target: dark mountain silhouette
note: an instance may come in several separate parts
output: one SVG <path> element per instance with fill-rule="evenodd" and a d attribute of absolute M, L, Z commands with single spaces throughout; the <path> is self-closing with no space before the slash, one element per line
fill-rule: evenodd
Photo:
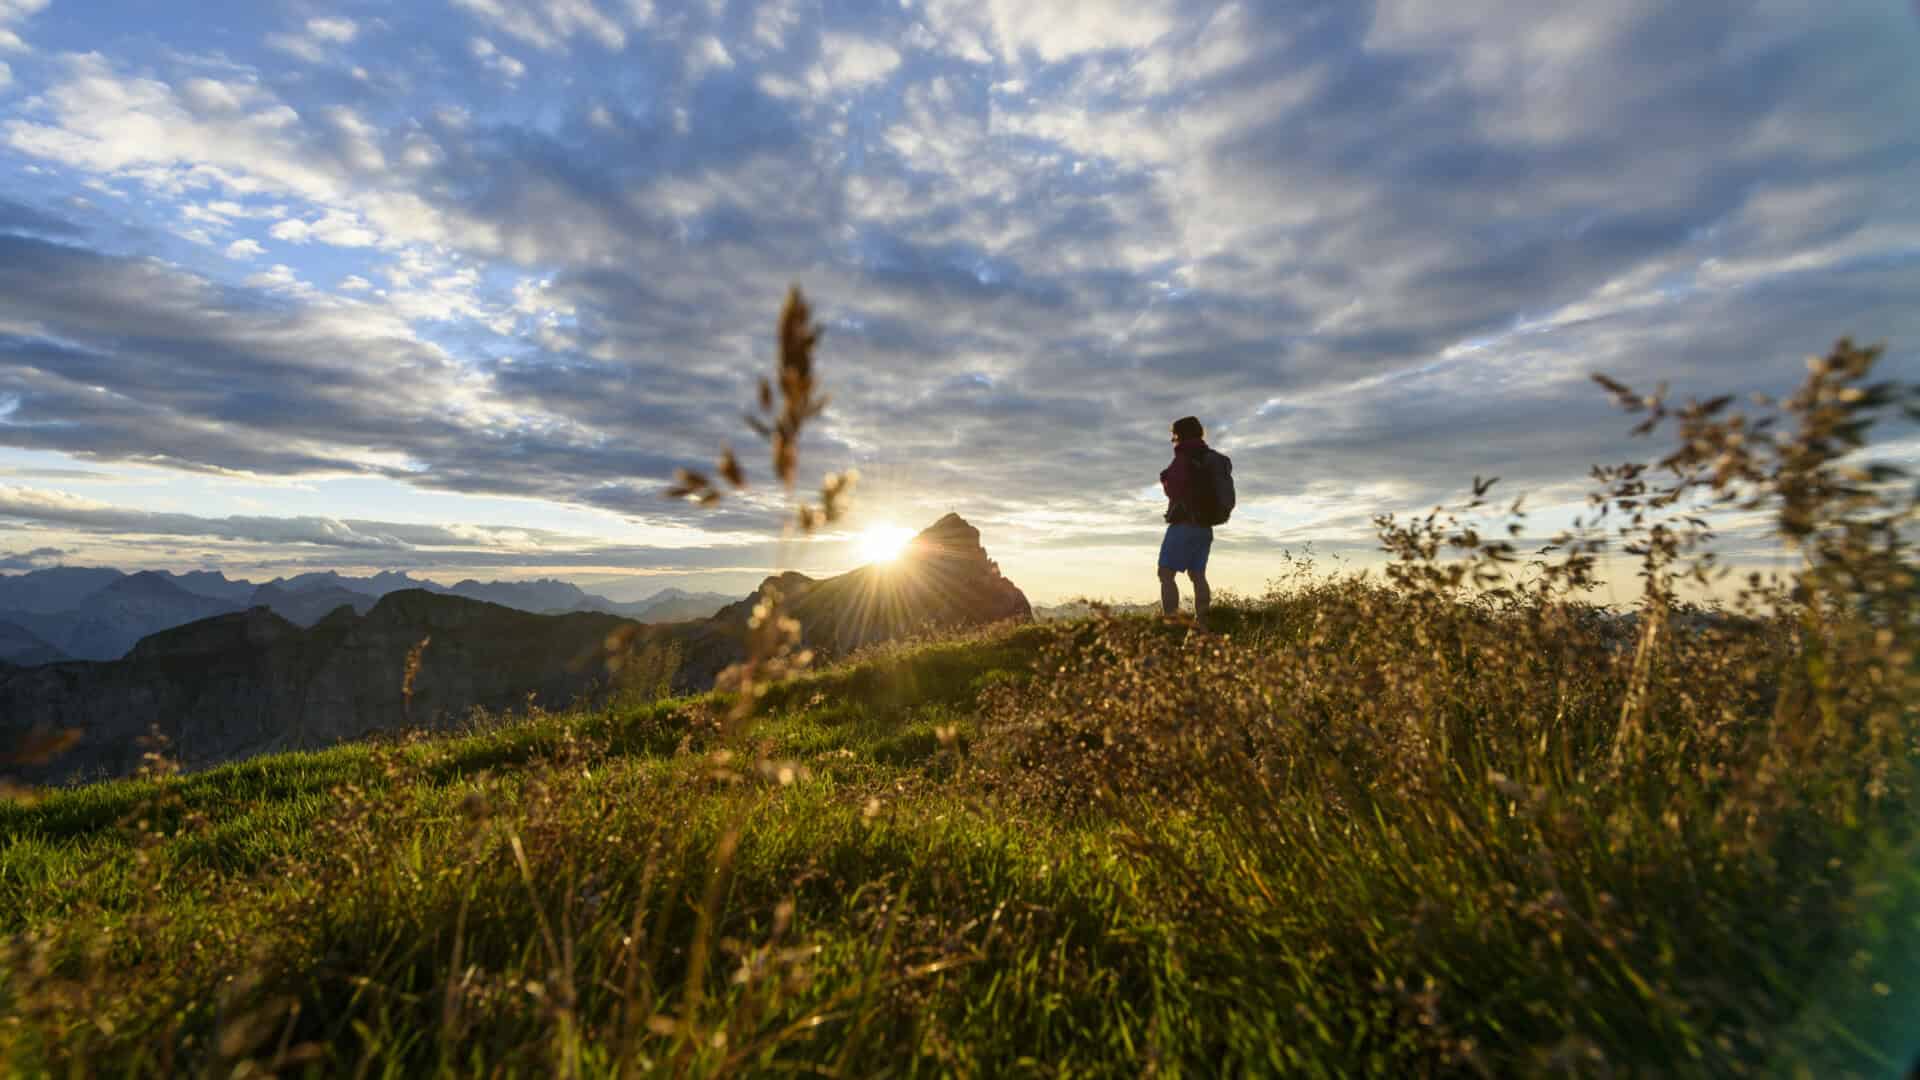
<path fill-rule="evenodd" d="M 537 703 L 563 705 L 590 689 L 605 671 L 596 661 L 609 633 L 623 621 L 611 616 L 589 614 L 549 617 L 421 590 L 405 590 L 384 596 L 364 617 L 342 608 L 306 630 L 262 607 L 219 616 L 146 637 L 122 660 L 104 663 L 60 663 L 0 672 L 0 714 L 9 744 L 32 728 L 78 728 L 84 735 L 74 750 L 43 769 L 41 779 L 125 775 L 140 765 L 143 736 L 157 726 L 183 765 L 202 766 L 272 750 L 318 747 L 369 734 L 415 726 L 443 726 L 464 719 L 473 708 L 504 709 Z M 408 653 L 426 639 L 410 702 L 400 693 Z"/>
<path fill-rule="evenodd" d="M 619 605 L 612 608 L 600 608 L 644 622 L 653 623 L 670 623 L 708 618 L 732 602 L 733 598 L 722 594 L 706 592 L 695 593 L 667 587 L 643 600 Z"/>
<path fill-rule="evenodd" d="M 424 588 L 436 591 L 444 591 L 441 587 L 429 582 L 415 581 L 403 573 L 380 575 L 376 578 L 357 578 L 330 571 L 305 573 L 283 578 L 278 578 L 266 583 L 285 593 L 293 593 L 327 589 L 345 590 L 360 593 L 377 599 L 388 592 L 411 588 Z"/>
<path fill-rule="evenodd" d="M 378 602 L 376 596 L 335 585 L 315 585 L 301 590 L 290 590 L 280 585 L 270 583 L 257 587 L 251 595 L 248 607 L 265 607 L 298 626 L 311 626 L 340 607 L 348 607 L 357 614 L 364 614 Z"/>
<path fill-rule="evenodd" d="M 189 592 L 163 573 L 143 572 L 123 577 L 87 598 L 79 608 L 80 615 L 61 647 L 74 657 L 89 659 L 119 658 L 144 636 L 169 628 L 233 610 L 241 605 Z"/>
<path fill-rule="evenodd" d="M 588 609 L 584 605 L 594 598 L 573 584 L 553 579 L 543 579 L 528 581 L 483 583 L 471 578 L 457 583 L 449 590 L 452 594 L 517 608 L 524 611 L 545 613 Z"/>
<path fill-rule="evenodd" d="M 21 626 L 73 658 L 103 661 L 120 657 L 140 639 L 157 631 L 240 608 L 243 604 L 219 600 L 185 590 L 167 574 L 152 571 L 119 576 L 65 610 L 48 613 L 19 610 L 0 612 L 0 618 Z"/>
<path fill-rule="evenodd" d="M 211 571 L 195 571 L 183 574 L 169 574 L 161 572 L 177 585 L 188 592 L 240 606 L 247 604 L 255 588 L 251 582 L 228 579 L 223 573 Z"/>
<path fill-rule="evenodd" d="M 45 614 L 69 611 L 87 597 L 127 575 L 120 570 L 108 568 L 55 567 L 18 574 L 0 575 L 0 611 Z"/>
<path fill-rule="evenodd" d="M 384 571 L 362 580 L 364 584 L 363 591 L 369 591 L 379 596 L 383 596 L 390 592 L 406 589 L 422 588 L 435 592 L 445 592 L 444 587 L 430 581 L 414 579 L 403 571 Z"/>
<path fill-rule="evenodd" d="M 956 514 L 948 514 L 916 537 L 898 559 L 820 581 L 793 571 L 767 578 L 752 596 L 727 606 L 709 620 L 677 625 L 690 643 L 682 671 L 691 668 L 708 686 L 717 673 L 744 656 L 743 642 L 752 613 L 770 586 L 776 586 L 787 603 L 787 611 L 801 623 L 803 644 L 828 660 L 865 646 L 922 632 L 1032 618 L 1031 607 L 1023 593 L 1003 576 L 982 547 L 977 530 Z"/>
<path fill-rule="evenodd" d="M 1026 596 L 1002 575 L 981 544 L 979 531 L 955 514 L 948 514 L 916 537 L 899 559 L 817 582 L 792 574 L 781 580 L 782 591 L 791 601 L 791 613 L 802 622 L 805 643 L 830 655 L 922 631 L 1033 617 Z M 744 613 L 737 605 L 728 611 L 742 622 L 752 609 L 750 603 Z"/>
<path fill-rule="evenodd" d="M 63 652 L 31 631 L 12 622 L 0 621 L 0 664 L 27 666 L 56 662 L 67 658 Z"/>
<path fill-rule="evenodd" d="M 261 585 L 212 571 L 126 573 L 114 568 L 51 568 L 0 577 L 0 619 L 55 650 L 48 655 L 23 644 L 17 661 L 0 648 L 0 661 L 23 665 L 67 658 L 98 660 L 116 659 L 143 636 L 223 612 L 263 605 L 300 626 L 310 626 L 343 604 L 364 615 L 378 598 L 406 588 L 456 594 L 537 613 L 598 611 L 646 622 L 669 622 L 708 617 L 732 598 L 667 590 L 644 601 L 622 604 L 563 581 L 499 582 L 462 581 L 452 589 L 391 571 L 360 578 L 325 570 L 276 579 Z"/>
<path fill-rule="evenodd" d="M 78 729 L 77 748 L 26 778 L 41 781 L 123 775 L 139 765 L 148 728 L 157 726 L 183 764 L 197 767 L 271 750 L 321 746 L 382 731 L 459 724 L 476 708 L 502 712 L 535 703 L 555 708 L 615 688 L 608 649 L 620 650 L 620 671 L 669 675 L 660 666 L 672 655 L 671 687 L 680 691 L 706 690 L 720 671 L 744 658 L 747 623 L 756 598 L 741 601 L 707 619 L 652 625 L 593 611 L 545 616 L 451 594 L 403 589 L 385 595 L 363 613 L 341 604 L 306 628 L 262 605 L 193 622 L 144 637 L 121 660 L 0 669 L 0 747 L 13 745 L 33 729 Z M 1031 617 L 1026 599 L 985 554 L 977 531 L 953 514 L 924 532 L 900 561 L 822 580 L 791 573 L 775 579 L 789 596 L 810 645 L 830 656 L 915 631 Z M 121 592 L 126 603 L 172 601 L 185 590 L 158 576 L 132 575 Z M 410 700 L 400 693 L 409 652 L 425 640 Z M 309 593 L 325 600 L 353 594 L 342 586 L 313 580 Z M 274 586 L 270 596 L 299 595 Z"/>

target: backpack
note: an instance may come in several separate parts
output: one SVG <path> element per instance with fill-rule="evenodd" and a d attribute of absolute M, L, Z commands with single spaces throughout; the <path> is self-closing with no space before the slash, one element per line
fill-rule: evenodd
<path fill-rule="evenodd" d="M 1196 523 L 1210 527 L 1228 522 L 1236 503 L 1231 460 L 1227 455 L 1209 449 L 1203 454 L 1189 458 L 1188 508 Z"/>

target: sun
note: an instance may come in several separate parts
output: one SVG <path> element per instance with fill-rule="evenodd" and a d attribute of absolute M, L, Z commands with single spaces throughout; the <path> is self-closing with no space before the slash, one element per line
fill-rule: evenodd
<path fill-rule="evenodd" d="M 888 563 L 897 559 L 906 549 L 915 536 L 912 530 L 892 524 L 879 524 L 867 528 L 857 535 L 856 540 L 862 563 Z"/>

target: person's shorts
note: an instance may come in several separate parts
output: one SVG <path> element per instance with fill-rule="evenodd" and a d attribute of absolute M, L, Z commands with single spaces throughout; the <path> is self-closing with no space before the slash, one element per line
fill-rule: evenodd
<path fill-rule="evenodd" d="M 1213 537 L 1212 527 L 1190 524 L 1171 524 L 1167 528 L 1159 555 L 1159 568 L 1193 574 L 1205 572 Z"/>

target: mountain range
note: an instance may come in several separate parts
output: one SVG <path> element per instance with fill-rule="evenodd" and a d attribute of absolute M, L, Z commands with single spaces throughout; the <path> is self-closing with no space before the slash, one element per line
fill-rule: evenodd
<path fill-rule="evenodd" d="M 735 598 L 726 595 L 666 589 L 638 602 L 621 603 L 558 580 L 480 582 L 469 578 L 449 587 L 394 571 L 356 578 L 332 572 L 309 573 L 258 584 L 206 570 L 179 574 L 166 571 L 127 572 L 111 568 L 58 567 L 0 576 L 0 664 L 25 666 L 65 659 L 117 660 L 147 635 L 219 614 L 263 606 L 297 626 L 309 627 L 342 606 L 364 615 L 382 596 L 412 588 L 494 603 L 532 613 L 599 612 L 650 624 L 708 617 Z"/>
<path fill-rule="evenodd" d="M 380 732 L 461 724 L 477 709 L 497 714 L 534 705 L 557 707 L 634 691 L 647 695 L 708 689 L 723 669 L 745 658 L 753 609 L 776 587 L 801 625 L 803 645 L 828 658 L 916 632 L 1033 618 L 1028 600 L 987 555 L 976 529 L 950 514 L 919 535 L 897 561 L 818 580 L 794 572 L 768 578 L 755 593 L 703 618 L 648 622 L 593 609 L 537 614 L 466 594 L 494 587 L 464 582 L 449 589 L 401 588 L 372 599 L 352 589 L 353 579 L 318 574 L 259 586 L 249 595 L 294 609 L 308 596 L 343 601 L 305 625 L 269 603 L 215 614 L 144 636 L 118 659 L 0 667 L 0 751 L 29 742 L 33 733 L 72 732 L 79 741 L 58 759 L 22 769 L 22 780 L 52 782 L 126 775 L 139 767 L 150 731 L 165 736 L 172 756 L 192 768 L 275 750 L 312 748 Z M 191 591 L 169 574 L 117 576 L 84 597 L 89 605 L 106 597 L 115 612 L 149 614 L 157 597 L 175 605 L 231 603 Z M 90 580 L 66 571 L 28 585 L 42 607 L 56 607 Z M 574 599 L 563 582 L 497 592 L 526 603 Z M 26 653 L 51 648 L 31 631 L 0 621 L 0 644 Z M 678 594 L 653 599 L 670 605 L 698 598 Z"/>

